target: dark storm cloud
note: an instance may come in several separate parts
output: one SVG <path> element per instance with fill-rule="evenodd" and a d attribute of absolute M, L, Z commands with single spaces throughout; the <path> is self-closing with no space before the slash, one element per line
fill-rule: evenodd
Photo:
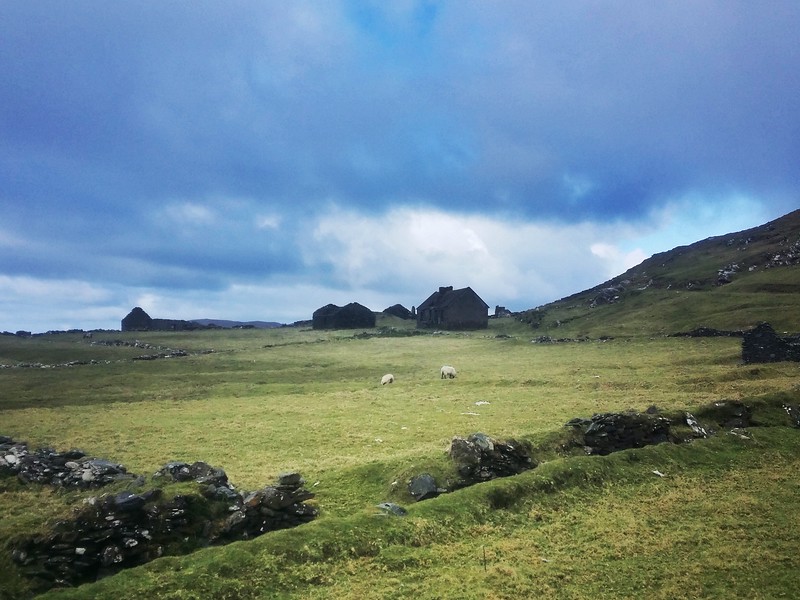
<path fill-rule="evenodd" d="M 678 1 L 666 3 L 481 1 L 443 2 L 191 2 L 187 3 L 7 2 L 0 9 L 0 248 L 0 275 L 80 278 L 136 286 L 212 288 L 274 276 L 327 281 L 337 257 L 310 260 L 318 220 L 337 206 L 376 218 L 403 207 L 551 224 L 645 222 L 664 207 L 693 198 L 712 204 L 743 196 L 772 218 L 797 207 L 800 146 L 800 6 L 795 2 Z"/>

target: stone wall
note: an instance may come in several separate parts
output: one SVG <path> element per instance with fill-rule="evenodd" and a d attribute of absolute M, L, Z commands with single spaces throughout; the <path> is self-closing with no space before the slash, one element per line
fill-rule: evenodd
<path fill-rule="evenodd" d="M 589 455 L 606 455 L 620 450 L 643 447 L 676 440 L 671 434 L 669 420 L 653 414 L 630 412 L 632 413 L 607 413 L 597 414 L 588 419 L 578 418 L 571 420 L 567 425 L 576 429 L 582 436 L 582 444 Z"/>
<path fill-rule="evenodd" d="M 760 324 L 751 330 L 744 333 L 742 347 L 742 359 L 745 364 L 790 361 L 800 361 L 800 340 L 795 336 L 779 337 L 770 324 L 765 322 Z"/>
<path fill-rule="evenodd" d="M 54 587 L 78 585 L 144 563 L 166 554 L 184 554 L 200 547 L 253 538 L 270 531 L 293 527 L 314 520 L 318 509 L 304 503 L 315 495 L 303 488 L 305 482 L 298 472 L 281 474 L 275 484 L 250 492 L 239 492 L 229 482 L 224 470 L 203 463 L 171 462 L 160 469 L 149 479 L 128 473 L 123 466 L 106 460 L 88 457 L 79 450 L 60 452 L 50 449 L 29 450 L 25 444 L 0 435 L 0 475 L 15 476 L 23 483 L 51 485 L 63 488 L 93 489 L 113 484 L 123 484 L 127 489 L 88 498 L 72 519 L 59 521 L 51 532 L 15 541 L 11 557 L 38 592 Z M 174 482 L 195 482 L 195 491 L 171 492 Z"/>

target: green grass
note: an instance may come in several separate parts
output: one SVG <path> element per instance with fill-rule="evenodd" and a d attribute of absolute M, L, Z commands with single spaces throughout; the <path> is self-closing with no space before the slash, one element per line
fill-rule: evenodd
<path fill-rule="evenodd" d="M 791 501 L 797 495 L 800 437 L 770 412 L 769 428 L 754 429 L 751 442 L 724 435 L 685 447 L 662 446 L 604 457 L 560 457 L 548 446 L 571 417 L 656 405 L 664 411 L 691 410 L 719 399 L 748 399 L 783 390 L 798 403 L 798 364 L 740 365 L 740 339 L 635 337 L 567 344 L 531 344 L 539 333 L 511 319 L 493 320 L 489 330 L 441 335 L 393 335 L 385 330 L 320 332 L 295 328 L 165 334 L 104 332 L 93 339 L 138 339 L 157 346 L 186 349 L 191 356 L 155 361 L 131 361 L 131 348 L 91 345 L 72 333 L 28 339 L 0 336 L 0 363 L 39 362 L 51 365 L 86 358 L 110 363 L 51 368 L 0 369 L 0 432 L 39 447 L 73 448 L 122 463 L 132 472 L 150 474 L 170 460 L 203 461 L 224 468 L 236 487 L 252 490 L 270 483 L 280 471 L 299 470 L 317 495 L 320 517 L 311 525 L 181 557 L 168 557 L 73 591 L 52 591 L 52 597 L 269 598 L 496 598 L 541 597 L 587 598 L 724 596 L 775 597 L 792 592 L 798 565 L 792 541 L 800 532 Z M 478 431 L 502 438 L 526 438 L 540 449 L 541 467 L 521 476 L 481 485 L 411 506 L 405 487 L 408 477 L 424 470 L 446 478 L 451 467 L 445 455 L 451 439 Z M 81 497 L 0 481 L 0 597 L 24 597 L 24 588 L 8 559 L 9 541 L 22 532 L 44 530 Z M 374 506 L 389 499 L 410 507 L 407 518 L 383 517 Z M 459 370 L 456 380 L 441 380 L 437 369 L 447 362 Z M 380 376 L 393 372 L 395 384 L 380 387 Z M 393 319 L 379 324 L 404 329 L 409 326 Z"/>

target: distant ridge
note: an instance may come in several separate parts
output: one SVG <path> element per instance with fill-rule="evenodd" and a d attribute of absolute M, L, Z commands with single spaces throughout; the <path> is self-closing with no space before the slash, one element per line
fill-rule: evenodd
<path fill-rule="evenodd" d="M 277 322 L 253 321 L 237 321 L 221 319 L 192 319 L 191 321 L 204 326 L 214 326 L 227 329 L 236 328 L 251 328 L 266 329 L 280 327 L 283 325 Z"/>
<path fill-rule="evenodd" d="M 748 329 L 766 320 L 780 330 L 800 331 L 800 209 L 772 221 L 743 231 L 712 237 L 654 255 L 624 273 L 596 286 L 542 306 L 518 313 L 519 319 L 548 334 L 557 332 L 558 337 L 572 336 L 635 335 L 670 334 L 702 327 L 711 327 L 723 330 Z"/>

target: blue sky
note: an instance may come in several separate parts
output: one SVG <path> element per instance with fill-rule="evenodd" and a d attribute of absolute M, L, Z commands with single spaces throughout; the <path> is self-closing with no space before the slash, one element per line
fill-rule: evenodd
<path fill-rule="evenodd" d="M 440 285 L 471 286 L 490 304 L 517 310 L 531 308 L 601 283 L 658 251 L 761 224 L 800 207 L 800 3 L 792 1 L 680 0 L 670 2 L 482 0 L 157 2 L 49 1 L 1 3 L 0 19 L 0 331 L 114 328 L 134 305 L 157 317 L 292 321 L 306 319 L 321 305 L 357 301 L 379 311 L 396 303 L 416 306 Z"/>

